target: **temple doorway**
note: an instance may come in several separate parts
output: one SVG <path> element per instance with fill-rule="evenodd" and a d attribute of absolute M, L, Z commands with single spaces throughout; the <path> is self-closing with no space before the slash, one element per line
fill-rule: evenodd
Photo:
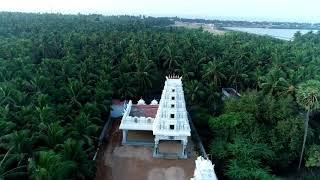
<path fill-rule="evenodd" d="M 160 140 L 158 146 L 159 150 L 158 148 L 159 153 L 164 154 L 181 154 L 183 150 L 183 146 L 182 141 L 178 140 Z"/>
<path fill-rule="evenodd" d="M 139 145 L 144 144 L 148 144 L 153 145 L 154 143 L 154 136 L 152 131 L 138 130 L 128 130 L 126 134 L 127 135 L 126 140 L 126 144 L 135 144 Z"/>

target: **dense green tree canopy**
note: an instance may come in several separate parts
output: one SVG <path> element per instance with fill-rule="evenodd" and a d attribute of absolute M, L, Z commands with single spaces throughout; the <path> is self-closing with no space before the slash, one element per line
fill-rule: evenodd
<path fill-rule="evenodd" d="M 286 171 L 297 164 L 302 143 L 306 146 L 307 157 L 306 167 L 318 167 L 318 131 L 314 131 L 307 137 L 313 140 L 303 143 L 303 119 L 300 114 L 305 110 L 296 104 L 298 103 L 307 110 L 311 108 L 302 92 L 309 91 L 309 88 L 299 84 L 319 79 L 320 47 L 320 33 L 311 33 L 296 35 L 294 41 L 283 41 L 264 36 L 258 36 L 244 33 L 228 32 L 222 35 L 215 35 L 200 29 L 188 29 L 171 26 L 174 22 L 167 18 L 120 16 L 41 14 L 11 13 L 2 12 L 0 18 L 0 179 L 92 179 L 95 174 L 95 164 L 92 160 L 98 143 L 99 134 L 109 113 L 112 98 L 129 99 L 137 100 L 142 96 L 155 97 L 161 93 L 165 75 L 172 73 L 182 75 L 188 108 L 207 149 L 213 156 L 219 176 L 234 179 L 266 179 Z M 241 98 L 222 101 L 221 87 L 232 87 L 242 94 Z M 314 125 L 309 129 L 317 129 Z"/>

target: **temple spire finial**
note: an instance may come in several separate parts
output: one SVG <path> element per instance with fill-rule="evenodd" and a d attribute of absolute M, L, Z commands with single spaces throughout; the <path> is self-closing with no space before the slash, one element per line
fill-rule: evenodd
<path fill-rule="evenodd" d="M 177 75 L 173 73 L 171 75 L 170 73 L 167 77 L 166 75 L 166 79 L 180 79 L 183 77 L 178 75 Z"/>

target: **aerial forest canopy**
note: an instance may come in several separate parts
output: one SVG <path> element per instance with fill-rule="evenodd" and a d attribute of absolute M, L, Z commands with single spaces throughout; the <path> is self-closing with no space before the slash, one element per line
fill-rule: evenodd
<path fill-rule="evenodd" d="M 0 16 L 0 179 L 93 179 L 95 175 L 95 164 L 93 160 L 102 128 L 108 117 L 112 98 L 129 99 L 137 100 L 142 96 L 154 97 L 160 94 L 165 75 L 176 74 L 183 76 L 184 89 L 188 108 L 199 133 L 214 163 L 219 177 L 225 177 L 231 179 L 268 179 L 285 176 L 292 173 L 303 172 L 307 174 L 320 166 L 319 116 L 318 109 L 320 70 L 320 34 L 310 32 L 304 35 L 297 33 L 293 41 L 284 41 L 262 36 L 227 31 L 224 35 L 214 35 L 201 29 L 188 29 L 171 26 L 174 22 L 167 18 L 120 16 L 78 15 L 8 13 L 2 12 Z M 242 97 L 227 99 L 222 103 L 221 87 L 232 87 L 241 93 Z"/>

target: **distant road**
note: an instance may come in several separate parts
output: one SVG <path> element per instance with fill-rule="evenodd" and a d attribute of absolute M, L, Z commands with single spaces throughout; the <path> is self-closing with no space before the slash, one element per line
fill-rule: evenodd
<path fill-rule="evenodd" d="M 183 27 L 193 29 L 198 29 L 202 27 L 203 29 L 204 30 L 214 34 L 221 35 L 225 33 L 225 31 L 221 29 L 220 29 L 212 24 L 198 23 L 191 23 L 187 22 L 175 21 L 175 24 L 172 26 L 179 27 Z"/>

